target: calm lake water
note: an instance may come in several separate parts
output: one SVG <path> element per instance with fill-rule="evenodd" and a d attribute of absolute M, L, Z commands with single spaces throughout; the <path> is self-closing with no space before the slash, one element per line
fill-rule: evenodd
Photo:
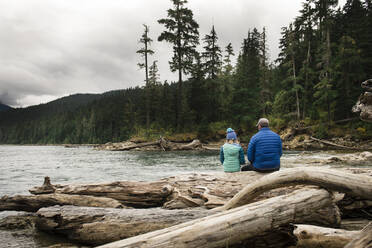
<path fill-rule="evenodd" d="M 134 151 L 116 152 L 95 150 L 91 147 L 66 148 L 62 146 L 16 146 L 0 145 L 0 197 L 4 195 L 29 194 L 28 189 L 42 185 L 45 176 L 50 176 L 52 184 L 89 183 L 111 182 L 123 180 L 146 181 L 156 180 L 166 177 L 184 173 L 222 171 L 222 167 L 219 161 L 219 152 L 207 151 L 209 152 L 191 151 L 165 152 Z M 331 157 L 338 156 L 335 151 L 319 151 L 307 152 L 285 151 L 281 160 L 282 168 L 305 166 L 316 166 L 339 167 L 341 164 L 330 164 L 324 165 L 324 161 Z M 0 247 L 45 247 L 60 242 L 41 233 L 29 235 L 19 234 L 15 231 L 8 231 L 0 230 Z M 6 216 L 16 214 L 13 212 L 5 211 L 0 213 L 0 219 Z M 364 164 L 363 167 L 372 167 L 372 165 Z"/>
<path fill-rule="evenodd" d="M 52 184 L 87 183 L 112 182 L 122 180 L 149 181 L 183 173 L 200 172 L 222 171 L 222 167 L 219 161 L 219 152 L 207 151 L 209 152 L 191 151 L 161 152 L 145 151 L 125 151 L 121 152 L 103 151 L 98 151 L 90 147 L 66 148 L 62 146 L 13 146 L 1 145 L 0 150 L 0 195 L 28 194 L 28 189 L 42 184 L 45 176 L 50 176 Z M 281 160 L 282 168 L 312 165 L 318 165 L 313 161 L 321 161 L 338 154 L 331 151 L 323 152 L 319 151 L 305 152 L 285 151 Z"/>

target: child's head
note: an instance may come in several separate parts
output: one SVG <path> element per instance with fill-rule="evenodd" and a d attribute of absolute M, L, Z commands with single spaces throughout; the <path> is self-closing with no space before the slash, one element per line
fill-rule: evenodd
<path fill-rule="evenodd" d="M 235 132 L 232 128 L 228 128 L 226 132 L 227 132 L 226 136 L 226 140 L 228 141 L 230 140 L 235 141 L 237 140 L 237 136 Z"/>

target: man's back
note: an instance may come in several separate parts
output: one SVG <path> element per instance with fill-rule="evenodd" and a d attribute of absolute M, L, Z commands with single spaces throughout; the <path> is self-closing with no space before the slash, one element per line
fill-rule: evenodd
<path fill-rule="evenodd" d="M 252 162 L 253 166 L 258 169 L 265 170 L 270 170 L 275 169 L 280 167 L 280 158 L 282 154 L 282 143 L 279 135 L 272 131 L 267 127 L 265 127 L 260 129 L 258 133 L 251 138 L 248 148 L 247 152 L 248 160 Z"/>

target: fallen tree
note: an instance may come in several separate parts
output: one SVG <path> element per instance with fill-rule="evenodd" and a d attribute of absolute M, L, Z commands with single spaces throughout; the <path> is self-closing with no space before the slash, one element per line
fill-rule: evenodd
<path fill-rule="evenodd" d="M 19 211 L 35 212 L 41 208 L 50 206 L 59 205 L 69 205 L 80 206 L 97 207 L 120 208 L 124 207 L 120 202 L 114 199 L 105 197 L 98 197 L 79 195 L 74 195 L 62 194 L 52 193 L 54 194 L 36 195 L 25 195 L 7 196 L 3 196 L 0 200 L 0 211 L 8 210 Z"/>
<path fill-rule="evenodd" d="M 172 226 L 192 220 L 204 217 L 212 213 L 204 209 L 174 210 L 168 210 L 159 208 L 143 209 L 123 209 L 101 208 L 86 207 L 64 206 L 54 206 L 40 209 L 37 213 L 36 227 L 40 230 L 50 233 L 62 234 L 72 240 L 91 245 L 99 245 L 157 230 Z"/>
<path fill-rule="evenodd" d="M 307 168 L 293 168 L 276 172 L 261 178 L 254 182 L 248 185 L 223 206 L 223 210 L 229 209 L 250 203 L 255 197 L 268 190 L 287 186 L 293 184 L 307 184 L 320 186 L 332 190 L 345 193 L 351 196 L 358 197 L 363 199 L 372 200 L 372 176 L 357 175 L 336 170 L 313 168 L 309 167 Z"/>
<path fill-rule="evenodd" d="M 103 248 L 144 247 L 206 247 L 210 248 L 215 247 L 231 247 L 247 244 L 253 247 L 285 247 L 295 243 L 295 238 L 289 231 L 289 223 L 308 223 L 318 219 L 314 214 L 316 210 L 323 209 L 328 207 L 337 208 L 334 203 L 333 198 L 327 190 L 314 189 L 298 190 L 288 195 L 275 197 L 233 209 L 221 212 L 213 215 L 160 230 L 140 235 L 123 240 L 101 246 Z M 333 217 L 334 226 L 340 220 L 338 215 Z"/>

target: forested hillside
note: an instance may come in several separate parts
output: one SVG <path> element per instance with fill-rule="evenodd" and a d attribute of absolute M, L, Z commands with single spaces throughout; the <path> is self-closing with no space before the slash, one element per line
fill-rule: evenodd
<path fill-rule="evenodd" d="M 81 95 L 78 102 L 68 98 L 42 105 L 7 111 L 0 113 L 0 143 L 102 143 L 110 141 L 122 141 L 134 135 L 157 136 L 167 134 L 190 132 L 197 134 L 201 138 L 213 138 L 216 132 L 225 130 L 229 126 L 234 128 L 244 140 L 248 140 L 251 133 L 255 131 L 255 123 L 259 117 L 267 116 L 276 130 L 300 123 L 306 126 L 314 125 L 312 131 L 315 136 L 323 138 L 345 134 L 346 130 L 358 138 L 372 138 L 372 128 L 370 124 L 354 120 L 334 129 L 330 128 L 336 121 L 358 117 L 350 111 L 361 92 L 360 82 L 372 77 L 372 0 L 348 0 L 343 9 L 336 9 L 337 0 L 306 0 L 299 14 L 287 27 L 283 27 L 280 42 L 281 51 L 275 63 L 269 61 L 266 29 L 258 30 L 247 25 L 247 35 L 239 48 L 233 48 L 231 44 L 220 44 L 218 40 L 218 27 L 210 27 L 211 32 L 201 37 L 198 31 L 199 27 L 185 0 L 172 0 L 173 6 L 168 12 L 164 11 L 165 18 L 158 20 L 164 27 L 164 32 L 153 38 L 170 44 L 175 52 L 169 56 L 170 70 L 178 73 L 178 82 L 160 82 L 155 51 L 150 48 L 152 40 L 148 26 L 144 26 L 143 36 L 138 38 L 142 47 L 136 52 L 142 55 L 143 60 L 139 64 L 144 70 L 144 78 L 146 86 L 110 92 L 102 95 Z M 320 123 L 326 123 L 330 125 L 315 126 Z M 238 61 L 232 61 L 235 53 Z"/>
<path fill-rule="evenodd" d="M 9 110 L 12 108 L 10 106 L 3 104 L 0 102 L 0 112 L 3 111 Z"/>

